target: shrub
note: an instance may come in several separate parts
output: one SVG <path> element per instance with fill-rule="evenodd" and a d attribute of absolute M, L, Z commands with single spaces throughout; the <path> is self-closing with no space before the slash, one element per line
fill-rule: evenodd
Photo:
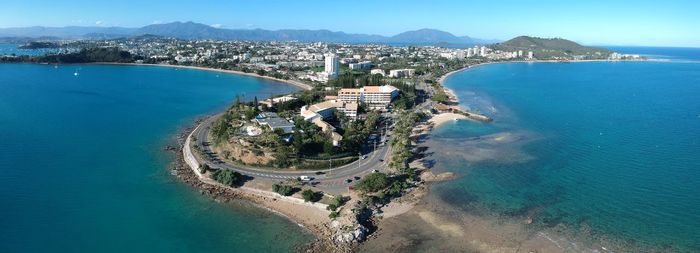
<path fill-rule="evenodd" d="M 310 202 L 308 201 L 315 202 L 317 201 L 316 194 L 315 192 L 309 189 L 307 189 L 301 192 L 302 196 L 305 202 Z"/>
<path fill-rule="evenodd" d="M 273 191 L 283 196 L 289 196 L 293 194 L 294 192 L 294 188 L 291 186 L 287 185 L 273 184 Z"/>
<path fill-rule="evenodd" d="M 339 213 L 335 211 L 332 211 L 329 215 L 328 217 L 331 219 L 335 219 L 335 218 L 339 217 Z"/>
<path fill-rule="evenodd" d="M 375 192 L 383 189 L 387 187 L 389 181 L 387 175 L 383 173 L 379 172 L 377 173 L 373 173 L 364 177 L 354 185 L 355 189 L 365 192 Z"/>
<path fill-rule="evenodd" d="M 216 172 L 212 174 L 211 178 L 218 182 L 228 186 L 233 186 L 239 182 L 242 178 L 242 175 L 239 173 L 234 171 L 222 169 L 221 169 L 216 171 Z"/>
<path fill-rule="evenodd" d="M 210 168 L 207 164 L 203 163 L 204 164 L 200 164 L 199 168 L 199 172 L 202 173 L 204 173 L 210 169 Z"/>
<path fill-rule="evenodd" d="M 342 206 L 344 204 L 344 200 L 342 196 L 340 195 L 336 195 L 331 201 L 327 207 L 327 210 L 336 211 L 338 207 Z"/>

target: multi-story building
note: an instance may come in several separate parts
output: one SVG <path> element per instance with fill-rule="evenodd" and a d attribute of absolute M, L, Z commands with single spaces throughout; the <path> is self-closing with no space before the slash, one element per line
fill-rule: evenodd
<path fill-rule="evenodd" d="M 412 77 L 414 75 L 415 71 L 414 69 L 396 69 L 394 70 L 390 70 L 389 77 L 398 78 Z"/>
<path fill-rule="evenodd" d="M 356 119 L 359 105 L 356 101 L 349 102 L 345 102 L 337 100 L 330 100 L 319 103 L 302 107 L 300 113 L 304 120 L 314 123 L 317 126 L 324 132 L 329 133 L 333 141 L 333 145 L 336 146 L 340 145 L 340 141 L 342 140 L 342 136 L 334 131 L 337 129 L 324 120 L 332 116 L 334 111 L 338 111 L 343 113 L 348 117 L 352 119 Z"/>
<path fill-rule="evenodd" d="M 339 73 L 339 59 L 337 55 L 331 53 L 325 55 L 325 72 L 329 80 L 337 78 Z"/>
<path fill-rule="evenodd" d="M 384 70 L 382 69 L 380 69 L 376 68 L 378 69 L 373 69 L 370 71 L 371 75 L 379 74 L 383 76 L 387 75 L 386 74 Z"/>
<path fill-rule="evenodd" d="M 370 69 L 372 66 L 372 62 L 370 61 L 362 61 L 364 62 L 355 63 L 351 63 L 349 64 L 349 68 L 352 70 L 357 70 Z"/>
<path fill-rule="evenodd" d="M 341 89 L 338 93 L 338 97 L 340 101 L 345 102 L 361 102 L 366 104 L 372 109 L 383 109 L 399 94 L 399 90 L 395 87 L 388 85 L 382 86 L 367 86 L 360 88 L 347 88 Z"/>

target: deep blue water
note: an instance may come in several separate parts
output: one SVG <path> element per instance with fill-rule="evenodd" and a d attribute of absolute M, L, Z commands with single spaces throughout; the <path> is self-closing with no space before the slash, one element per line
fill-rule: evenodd
<path fill-rule="evenodd" d="M 637 54 L 644 55 L 651 59 L 657 59 L 677 61 L 700 61 L 700 49 L 696 48 L 670 47 L 632 47 L 613 46 L 609 47 L 604 47 L 619 53 L 630 54 Z"/>
<path fill-rule="evenodd" d="M 237 94 L 244 94 L 247 99 L 292 91 L 292 87 L 254 78 L 200 71 L 155 67 L 68 65 L 61 66 L 0 64 L 0 252 L 285 252 L 313 237 L 288 220 L 242 203 L 220 204 L 200 195 L 170 174 L 167 168 L 174 158 L 162 150 L 164 145 L 173 144 L 176 133 L 184 127 L 192 125 L 196 117 L 224 109 Z"/>
<path fill-rule="evenodd" d="M 535 224 L 542 228 L 563 226 L 586 244 L 598 243 L 609 248 L 628 249 L 627 252 L 665 250 L 685 252 L 700 252 L 700 64 L 677 62 L 624 62 L 552 63 L 521 63 L 486 65 L 455 74 L 446 80 L 446 85 L 457 93 L 464 106 L 491 115 L 496 121 L 488 125 L 464 121 L 450 124 L 435 131 L 433 138 L 437 170 L 457 171 L 462 177 L 436 186 L 435 193 L 447 202 L 465 210 L 516 217 L 534 217 Z M 675 59 L 693 59 L 700 51 L 694 48 L 686 57 L 675 55 Z M 652 54 L 671 55 L 664 49 Z"/>

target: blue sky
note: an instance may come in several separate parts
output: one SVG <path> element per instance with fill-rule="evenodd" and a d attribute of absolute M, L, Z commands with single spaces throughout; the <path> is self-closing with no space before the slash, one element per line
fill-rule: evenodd
<path fill-rule="evenodd" d="M 392 35 L 405 31 L 423 28 L 433 28 L 447 31 L 460 36 L 464 35 L 488 39 L 507 39 L 520 35 L 528 35 L 546 37 L 562 37 L 587 44 L 612 45 L 685 46 L 700 47 L 700 1 L 672 0 L 604 1 L 600 0 L 578 1 L 529 0 L 433 1 L 385 1 L 381 0 L 311 1 L 247 0 L 127 0 L 111 1 L 89 0 L 3 0 L 0 4 L 0 27 L 45 26 L 115 26 L 138 27 L 150 24 L 177 21 L 193 21 L 228 28 L 299 29 L 327 29 L 335 31 Z"/>

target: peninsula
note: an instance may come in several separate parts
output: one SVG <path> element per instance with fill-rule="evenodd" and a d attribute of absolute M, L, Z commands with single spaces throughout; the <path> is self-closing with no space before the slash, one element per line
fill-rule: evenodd
<path fill-rule="evenodd" d="M 429 46 L 398 47 L 385 45 L 189 40 L 166 38 L 154 36 L 100 40 L 53 42 L 66 51 L 60 54 L 33 56 L 1 56 L 0 61 L 7 62 L 58 64 L 85 63 L 108 64 L 132 64 L 176 67 L 250 75 L 296 85 L 301 91 L 281 96 L 251 97 L 237 96 L 227 110 L 205 118 L 181 136 L 180 162 L 173 171 L 184 181 L 217 200 L 245 199 L 290 218 L 316 234 L 318 239 L 308 247 L 311 252 L 350 252 L 381 226 L 381 220 L 407 211 L 425 194 L 428 182 L 450 179 L 450 174 L 433 174 L 424 159 L 426 149 L 420 145 L 432 129 L 449 121 L 470 119 L 486 123 L 493 121 L 489 116 L 467 111 L 460 107 L 458 99 L 442 85 L 444 78 L 457 71 L 481 64 L 523 61 L 548 61 L 631 60 L 644 59 L 640 56 L 618 54 L 605 49 L 585 47 L 562 39 L 543 39 L 523 36 L 502 43 L 455 49 Z"/>

